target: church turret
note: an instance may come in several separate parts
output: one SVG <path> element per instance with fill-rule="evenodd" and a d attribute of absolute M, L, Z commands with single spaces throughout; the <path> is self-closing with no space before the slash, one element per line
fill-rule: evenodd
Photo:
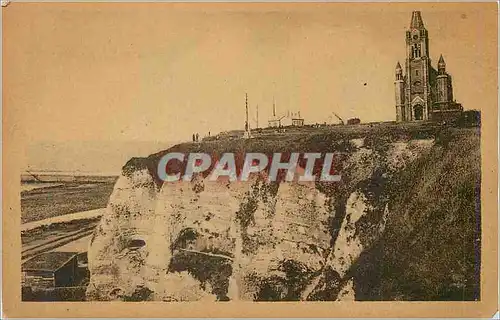
<path fill-rule="evenodd" d="M 453 95 L 451 82 L 451 78 L 446 72 L 446 64 L 442 55 L 441 54 L 438 63 L 437 89 L 437 104 L 451 102 L 453 99 Z"/>
<path fill-rule="evenodd" d="M 396 79 L 397 80 L 403 80 L 403 75 L 402 68 L 398 60 L 395 71 Z"/>
<path fill-rule="evenodd" d="M 438 63 L 438 73 L 441 74 L 445 74 L 446 72 L 446 64 L 442 55 L 441 53 Z"/>
<path fill-rule="evenodd" d="M 404 85 L 404 81 L 402 69 L 400 63 L 398 62 L 396 66 L 395 73 L 395 88 L 396 110 L 396 120 L 399 121 L 404 121 L 405 117 L 404 103 L 405 99 Z"/>

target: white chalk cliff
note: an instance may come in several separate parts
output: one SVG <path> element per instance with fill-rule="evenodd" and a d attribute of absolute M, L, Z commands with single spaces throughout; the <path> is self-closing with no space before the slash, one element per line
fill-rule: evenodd
<path fill-rule="evenodd" d="M 359 138 L 343 141 L 339 172 L 343 176 L 340 182 L 321 182 L 305 183 L 293 182 L 269 183 L 263 176 L 255 174 L 246 182 L 212 182 L 201 175 L 195 176 L 192 182 L 160 182 L 154 177 L 155 161 L 150 158 L 133 159 L 124 167 L 122 176 L 117 181 L 105 213 L 92 239 L 88 253 L 91 278 L 87 291 L 88 300 L 222 301 L 233 300 L 354 300 L 356 292 L 354 267 L 360 257 L 384 232 L 387 221 L 392 215 L 404 213 L 391 211 L 390 200 L 385 192 L 386 186 L 396 174 L 418 159 L 425 156 L 434 146 L 434 138 L 388 142 L 380 146 Z M 336 152 L 340 146 L 332 144 L 324 152 Z"/>

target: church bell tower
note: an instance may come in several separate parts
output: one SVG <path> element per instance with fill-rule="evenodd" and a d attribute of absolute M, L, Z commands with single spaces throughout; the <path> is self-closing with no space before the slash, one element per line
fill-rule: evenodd
<path fill-rule="evenodd" d="M 413 11 L 410 26 L 406 33 L 406 49 L 407 53 L 406 62 L 406 88 L 405 93 L 406 97 L 405 114 L 406 121 L 421 120 L 428 120 L 429 111 L 432 105 L 431 97 L 430 78 L 429 40 L 427 31 L 424 26 L 420 11 Z"/>

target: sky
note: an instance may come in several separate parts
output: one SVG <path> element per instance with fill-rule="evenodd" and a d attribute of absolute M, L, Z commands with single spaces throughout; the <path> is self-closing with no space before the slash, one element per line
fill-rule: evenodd
<path fill-rule="evenodd" d="M 245 120 L 245 93 L 249 94 L 250 126 L 255 127 L 257 104 L 259 109 L 259 125 L 264 126 L 272 113 L 273 98 L 279 114 L 300 111 L 306 123 L 330 121 L 334 112 L 345 118 L 358 117 L 364 122 L 395 120 L 394 91 L 394 69 L 398 60 L 403 64 L 405 57 L 405 32 L 409 26 L 412 10 L 420 10 L 430 37 L 430 55 L 435 67 L 442 52 L 447 64 L 447 70 L 453 77 L 455 98 L 467 109 L 480 109 L 497 104 L 497 19 L 495 3 L 356 4 L 242 4 L 100 3 L 12 3 L 3 10 L 3 39 L 4 125 L 8 120 L 7 134 L 26 146 L 35 144 L 36 155 L 41 156 L 41 145 L 80 144 L 84 142 L 106 145 L 115 142 L 173 142 L 189 140 L 195 131 L 202 136 L 232 129 L 243 129 Z"/>

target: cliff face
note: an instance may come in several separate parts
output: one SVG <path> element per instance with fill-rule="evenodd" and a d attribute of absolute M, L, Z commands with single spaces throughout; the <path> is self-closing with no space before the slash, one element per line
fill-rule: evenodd
<path fill-rule="evenodd" d="M 479 236 L 479 191 L 480 167 L 479 135 L 475 129 L 452 129 L 444 131 L 434 127 L 417 130 L 411 128 L 375 129 L 365 132 L 308 135 L 266 140 L 255 139 L 178 145 L 164 152 L 128 162 L 116 184 L 105 213 L 93 236 L 89 249 L 90 284 L 87 290 L 87 299 L 136 301 L 141 300 L 175 301 L 210 300 L 312 300 L 449 299 L 474 299 L 478 294 Z M 155 175 L 158 160 L 165 152 L 239 152 L 339 152 L 336 169 L 342 176 L 341 182 L 294 182 L 270 183 L 261 175 L 254 175 L 246 182 L 212 182 L 200 174 L 190 182 L 160 182 Z M 455 296 L 457 292 L 466 292 L 460 297 Z"/>

